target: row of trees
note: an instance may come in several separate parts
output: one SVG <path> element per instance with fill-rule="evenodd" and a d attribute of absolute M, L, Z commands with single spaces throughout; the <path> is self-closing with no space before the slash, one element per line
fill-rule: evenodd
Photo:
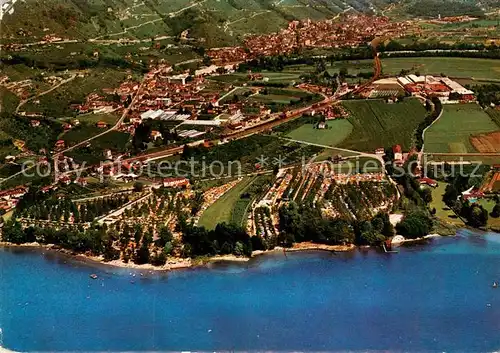
<path fill-rule="evenodd" d="M 300 65 L 307 65 L 312 66 L 316 65 L 320 62 L 329 62 L 333 64 L 337 61 L 350 60 L 358 60 L 372 58 L 373 54 L 372 50 L 368 45 L 355 48 L 348 48 L 330 55 L 325 58 L 320 58 L 297 54 L 278 55 L 274 56 L 260 57 L 239 65 L 238 70 L 240 72 L 248 72 L 249 70 L 254 72 L 267 71 L 283 71 L 287 66 Z"/>
<path fill-rule="evenodd" d="M 360 245 L 370 245 L 377 244 L 394 235 L 394 230 L 390 221 L 387 213 L 379 213 L 370 220 L 358 221 L 357 220 L 351 221 L 343 218 L 329 219 L 322 217 L 320 210 L 304 205 L 298 205 L 294 202 L 290 202 L 279 209 L 279 214 L 280 242 L 286 246 L 290 246 L 297 242 L 311 241 L 317 243 L 334 245 L 339 244 L 349 244 L 354 243 Z"/>
<path fill-rule="evenodd" d="M 443 108 L 440 100 L 436 97 L 431 97 L 431 103 L 427 102 L 426 105 L 426 109 L 429 111 L 423 122 L 420 123 L 415 131 L 414 136 L 415 145 L 416 149 L 420 151 L 422 148 L 424 143 L 423 136 L 423 131 L 428 127 L 438 118 L 441 113 Z"/>
<path fill-rule="evenodd" d="M 213 230 L 209 230 L 189 224 L 182 225 L 182 245 L 175 239 L 167 226 L 159 226 L 157 239 L 153 241 L 153 230 L 148 228 L 145 232 L 141 224 L 132 228 L 127 225 L 119 232 L 114 229 L 109 229 L 105 225 L 101 226 L 94 225 L 87 229 L 72 227 L 60 228 L 32 226 L 25 228 L 18 221 L 8 221 L 3 228 L 2 237 L 4 241 L 20 244 L 35 242 L 42 244 L 53 244 L 76 253 L 87 253 L 96 256 L 103 255 L 106 261 L 122 258 L 126 262 L 132 261 L 137 264 L 151 263 L 155 265 L 163 265 L 175 248 L 179 248 L 181 257 L 193 257 L 234 254 L 240 256 L 251 256 L 254 243 L 258 250 L 264 247 L 262 239 L 256 239 L 252 242 L 249 236 L 243 228 L 232 224 L 221 223 Z"/>
<path fill-rule="evenodd" d="M 487 84 L 485 85 L 476 85 L 471 88 L 476 92 L 477 98 L 479 102 L 483 107 L 487 107 L 491 104 L 500 105 L 500 84 Z"/>
<path fill-rule="evenodd" d="M 55 196 L 43 199 L 35 203 L 28 207 L 16 208 L 15 216 L 20 217 L 44 220 L 59 221 L 64 220 L 66 223 L 72 215 L 74 223 L 87 222 L 92 222 L 95 218 L 106 214 L 115 209 L 127 203 L 130 199 L 128 195 L 113 196 L 95 200 L 78 205 L 69 199 L 65 198 L 61 199 Z"/>
<path fill-rule="evenodd" d="M 495 50 L 499 48 L 493 44 L 488 46 L 487 46 L 480 42 L 474 43 L 447 43 L 431 41 L 416 41 L 412 43 L 408 44 L 403 44 L 395 40 L 393 40 L 387 43 L 381 43 L 378 47 L 378 49 L 381 53 L 386 52 L 409 51 L 414 51 L 445 50 Z"/>
<path fill-rule="evenodd" d="M 443 202 L 453 210 L 458 215 L 467 221 L 468 224 L 473 227 L 483 227 L 488 224 L 489 214 L 487 210 L 482 205 L 475 203 L 471 203 L 462 197 L 462 192 L 472 187 L 478 187 L 482 184 L 483 178 L 478 176 L 472 177 L 466 171 L 455 175 L 451 174 L 446 179 L 448 183 L 443 196 Z M 491 216 L 495 218 L 500 216 L 500 204 L 497 196 L 496 200 L 496 204 Z M 485 173 L 476 172 L 476 174 L 483 175 Z"/>

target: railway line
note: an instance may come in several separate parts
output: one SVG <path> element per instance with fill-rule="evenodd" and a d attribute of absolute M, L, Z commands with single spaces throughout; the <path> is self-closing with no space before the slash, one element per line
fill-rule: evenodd
<path fill-rule="evenodd" d="M 271 129 L 277 126 L 295 119 L 313 110 L 324 108 L 330 105 L 340 103 L 340 99 L 343 95 L 335 97 L 324 96 L 324 100 L 318 103 L 313 104 L 309 106 L 297 109 L 287 112 L 285 116 L 281 113 L 273 114 L 270 119 L 262 123 L 243 130 L 236 131 L 223 135 L 222 138 L 231 141 L 248 137 Z M 154 152 L 144 154 L 105 164 L 106 168 L 120 165 L 127 163 L 141 162 L 174 156 L 182 153 L 187 144 L 181 145 Z M 354 90 L 343 94 L 357 94 L 369 86 L 380 77 L 382 69 L 381 62 L 376 47 L 377 40 L 372 42 L 373 54 L 374 76 L 368 81 Z M 65 172 L 64 175 L 69 175 L 92 169 L 94 166 L 87 167 Z M 83 144 L 97 137 L 97 135 L 88 140 L 78 144 L 58 153 L 60 155 Z M 113 128 L 103 133 L 102 135 L 117 128 L 127 114 L 125 112 L 121 118 Z M 217 139 L 206 142 L 211 146 L 216 145 L 220 139 Z M 132 102 L 131 106 L 136 103 Z"/>

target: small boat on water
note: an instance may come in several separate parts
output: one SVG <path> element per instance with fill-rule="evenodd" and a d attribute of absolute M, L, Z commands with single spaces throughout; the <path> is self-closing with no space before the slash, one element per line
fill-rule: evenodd
<path fill-rule="evenodd" d="M 494 282 L 493 282 L 492 286 L 493 288 L 497 288 L 498 287 L 498 283 L 496 281 Z"/>
<path fill-rule="evenodd" d="M 96 274 L 92 274 L 91 273 L 90 278 L 95 279 L 99 278 L 98 277 Z"/>

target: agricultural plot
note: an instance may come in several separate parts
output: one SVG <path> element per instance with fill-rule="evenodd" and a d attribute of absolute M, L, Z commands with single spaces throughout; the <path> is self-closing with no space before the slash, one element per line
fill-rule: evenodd
<path fill-rule="evenodd" d="M 255 177 L 246 189 L 244 193 L 240 195 L 240 199 L 234 204 L 234 207 L 231 213 L 231 223 L 245 227 L 251 208 L 252 203 L 268 189 L 270 184 L 272 184 L 274 177 L 272 174 L 263 174 Z"/>
<path fill-rule="evenodd" d="M 73 103 L 83 103 L 88 95 L 94 92 L 103 95 L 102 88 L 113 88 L 117 87 L 126 79 L 128 74 L 124 71 L 108 70 L 93 70 L 88 75 L 83 78 L 79 77 L 38 98 L 39 103 L 30 102 L 23 106 L 23 110 L 30 112 L 41 112 L 48 116 L 59 118 L 62 117 L 72 116 L 74 112 L 69 105 Z"/>
<path fill-rule="evenodd" d="M 500 130 L 500 127 L 476 104 L 463 104 L 459 105 L 448 105 L 444 106 L 444 111 L 440 119 L 427 130 L 425 136 L 425 153 L 454 153 L 461 154 L 482 152 L 474 147 L 473 140 L 479 148 L 480 137 L 472 138 L 476 135 L 489 133 Z"/>
<path fill-rule="evenodd" d="M 432 189 L 432 201 L 429 208 L 436 210 L 436 217 L 446 222 L 459 226 L 464 226 L 464 222 L 458 217 L 456 215 L 443 201 L 443 196 L 445 192 L 447 184 L 443 182 L 440 182 L 437 187 Z"/>
<path fill-rule="evenodd" d="M 296 66 L 289 66 L 284 70 L 279 72 L 267 71 L 261 72 L 264 80 L 256 81 L 251 81 L 248 77 L 248 73 L 236 73 L 211 77 L 210 79 L 215 81 L 233 84 L 237 84 L 252 83 L 265 85 L 266 83 L 292 85 L 290 84 L 301 82 L 301 76 L 314 70 L 315 67 L 298 65 Z"/>
<path fill-rule="evenodd" d="M 242 173 L 249 173 L 264 169 L 271 170 L 280 163 L 284 166 L 295 163 L 299 163 L 305 158 L 306 160 L 322 151 L 323 148 L 291 142 L 284 142 L 276 137 L 261 135 L 254 135 L 249 137 L 213 147 L 208 150 L 202 151 L 195 151 L 185 158 L 193 157 L 195 162 L 194 168 L 198 178 L 206 178 L 212 175 L 225 175 L 229 174 L 233 175 L 237 174 L 240 169 Z M 222 170 L 218 163 L 212 164 L 215 160 L 223 163 Z M 206 168 L 202 170 L 202 161 L 205 161 Z"/>
<path fill-rule="evenodd" d="M 347 75 L 356 75 L 362 73 L 373 72 L 373 60 L 369 59 L 365 60 L 343 61 L 337 61 L 333 63 L 327 68 L 328 74 L 332 75 L 336 73 L 338 74 L 341 70 L 347 70 Z"/>
<path fill-rule="evenodd" d="M 492 133 L 476 135 L 471 137 L 471 142 L 476 150 L 482 153 L 491 153 L 500 152 L 500 131 L 492 132 Z"/>
<path fill-rule="evenodd" d="M 427 113 L 422 104 L 416 99 L 408 99 L 400 103 L 388 104 L 381 100 L 346 101 L 342 104 L 351 112 L 348 121 L 353 125 L 353 132 L 338 147 L 361 151 L 373 152 L 376 149 L 382 147 L 386 148 L 398 144 L 402 146 L 403 150 L 409 150 L 411 147 L 415 129 L 424 120 Z"/>
<path fill-rule="evenodd" d="M 500 110 L 496 109 L 493 109 L 489 108 L 485 110 L 486 112 L 495 123 L 500 127 Z"/>
<path fill-rule="evenodd" d="M 203 226 L 208 229 L 214 229 L 216 225 L 223 222 L 230 223 L 233 218 L 233 211 L 241 198 L 241 196 L 245 191 L 249 185 L 253 182 L 255 178 L 245 178 L 222 196 L 214 203 L 204 211 L 199 220 L 198 225 Z"/>
<path fill-rule="evenodd" d="M 20 101 L 20 100 L 15 94 L 3 87 L 0 87 L 1 110 L 0 111 L 13 113 L 18 105 Z"/>
<path fill-rule="evenodd" d="M 497 172 L 490 174 L 486 179 L 482 187 L 481 188 L 483 192 L 490 193 L 496 193 L 500 192 L 500 172 Z"/>
<path fill-rule="evenodd" d="M 65 141 L 66 146 L 71 146 L 81 142 L 98 134 L 103 132 L 103 130 L 93 125 L 86 124 L 82 124 L 66 132 L 60 138 Z"/>
<path fill-rule="evenodd" d="M 433 75 L 439 75 L 442 73 L 452 77 L 472 77 L 476 79 L 500 79 L 500 61 L 492 59 L 464 58 L 440 57 L 413 57 L 409 58 L 386 58 L 382 59 L 382 66 L 384 74 L 393 75 L 398 75 L 403 70 L 408 70 L 413 73 L 418 72 L 422 75 L 426 74 Z"/>
<path fill-rule="evenodd" d="M 317 94 L 313 94 L 299 89 L 266 87 L 267 88 L 251 88 L 238 88 L 226 94 L 223 98 L 222 103 L 245 102 L 252 107 L 247 107 L 247 108 L 256 109 L 256 113 L 259 109 L 255 106 L 265 105 L 273 111 L 271 112 L 277 112 L 284 109 L 289 109 L 292 104 L 295 107 L 304 105 L 308 105 L 321 100 L 321 96 Z"/>
<path fill-rule="evenodd" d="M 220 103 L 223 104 L 229 103 L 234 101 L 238 101 L 243 98 L 247 97 L 253 93 L 251 89 L 242 87 L 233 90 L 229 92 L 225 95 L 223 95 L 223 99 L 220 100 Z"/>
<path fill-rule="evenodd" d="M 328 121 L 325 129 L 318 129 L 314 124 L 305 124 L 290 132 L 286 137 L 299 141 L 330 146 L 335 146 L 339 144 L 351 134 L 354 126 L 346 119 L 336 119 L 338 120 Z"/>
<path fill-rule="evenodd" d="M 427 160 L 432 161 L 438 163 L 444 162 L 451 163 L 466 163 L 477 164 L 490 165 L 498 164 L 499 159 L 498 155 L 484 155 L 476 154 L 472 155 L 465 153 L 462 154 L 444 155 L 427 154 L 426 156 Z"/>

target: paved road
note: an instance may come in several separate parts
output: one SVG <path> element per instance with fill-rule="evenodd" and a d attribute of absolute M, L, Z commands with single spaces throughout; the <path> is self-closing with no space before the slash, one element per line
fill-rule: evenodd
<path fill-rule="evenodd" d="M 97 135 L 91 137 L 64 150 L 54 154 L 54 158 L 61 155 L 81 146 L 82 146 L 95 139 L 103 136 L 107 134 L 112 131 L 117 130 L 121 125 L 131 109 L 135 104 L 140 93 L 144 85 L 146 76 L 145 75 L 138 89 L 135 94 L 133 99 L 129 106 L 125 109 L 120 119 L 116 122 L 114 126 L 107 130 Z"/>
<path fill-rule="evenodd" d="M 230 140 L 234 140 L 244 138 L 265 131 L 303 115 L 305 113 L 314 109 L 318 109 L 329 105 L 339 103 L 341 96 L 333 98 L 324 96 L 324 100 L 307 107 L 301 108 L 288 112 L 286 117 L 280 118 L 280 113 L 272 114 L 271 119 L 253 127 L 240 131 L 232 132 L 222 137 Z M 146 161 L 144 160 L 158 159 L 175 155 L 181 153 L 184 149 L 185 145 L 174 147 L 160 151 L 137 156 L 119 161 L 114 163 L 110 163 L 110 165 L 117 165 L 125 162 Z M 92 140 L 105 135 L 111 131 L 116 130 L 121 124 L 128 113 L 135 103 L 144 84 L 145 78 L 144 77 L 139 88 L 136 93 L 131 104 L 124 112 L 122 116 L 114 126 L 108 130 L 79 143 L 54 155 L 55 157 L 88 143 Z M 361 91 L 371 84 L 380 77 L 381 71 L 381 63 L 377 52 L 376 43 L 373 45 L 374 63 L 374 77 L 369 81 L 350 93 L 357 93 Z M 18 175 L 23 173 L 19 172 L 0 182 L 0 184 Z M 380 159 L 379 157 L 367 154 L 369 157 Z M 29 170 L 36 168 L 34 166 L 25 170 Z M 87 170 L 92 167 L 88 167 L 83 170 Z M 70 174 L 73 172 L 68 172 L 64 174 Z"/>
<path fill-rule="evenodd" d="M 67 79 L 62 81 L 56 85 L 47 90 L 36 95 L 21 101 L 20 102 L 16 108 L 15 113 L 17 114 L 22 106 L 28 102 L 36 98 L 40 97 L 49 93 L 53 91 L 63 85 L 75 79 L 78 75 L 74 74 L 69 78 Z"/>

